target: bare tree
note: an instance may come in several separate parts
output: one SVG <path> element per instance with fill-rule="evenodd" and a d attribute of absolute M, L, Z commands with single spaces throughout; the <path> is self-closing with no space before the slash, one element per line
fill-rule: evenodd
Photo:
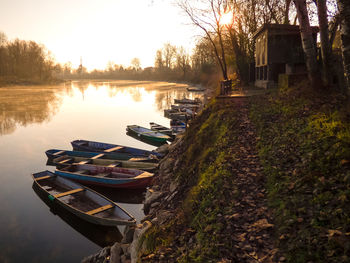
<path fill-rule="evenodd" d="M 327 13 L 327 1 L 325 0 L 316 0 L 317 4 L 318 16 L 320 32 L 321 47 L 322 61 L 322 73 L 323 85 L 326 86 L 330 85 L 332 81 L 332 67 L 331 69 L 332 52 L 331 47 L 329 39 L 328 20 Z"/>
<path fill-rule="evenodd" d="M 343 61 L 344 71 L 346 83 L 348 90 L 350 87 L 350 4 L 349 0 L 337 0 L 339 10 L 340 14 L 341 24 L 341 33 L 342 49 Z"/>
<path fill-rule="evenodd" d="M 164 63 L 162 51 L 161 49 L 160 49 L 156 51 L 155 64 L 155 68 L 160 69 L 164 67 Z"/>
<path fill-rule="evenodd" d="M 228 74 L 225 51 L 223 36 L 223 26 L 220 22 L 221 17 L 225 13 L 227 6 L 227 1 L 221 0 L 208 0 L 202 1 L 200 7 L 196 7 L 191 4 L 189 0 L 183 0 L 179 2 L 179 6 L 188 16 L 194 25 L 202 29 L 209 40 L 211 44 L 221 70 L 223 78 L 226 80 L 228 79 Z"/>
<path fill-rule="evenodd" d="M 182 46 L 177 49 L 176 62 L 178 68 L 181 69 L 181 70 L 183 74 L 183 76 L 184 80 L 186 78 L 186 74 L 190 66 L 189 67 L 189 62 L 190 60 L 189 55 L 186 51 L 184 47 L 183 48 Z"/>
<path fill-rule="evenodd" d="M 131 66 L 137 71 L 141 69 L 141 65 L 140 60 L 139 58 L 133 58 L 131 61 Z"/>
<path fill-rule="evenodd" d="M 171 43 L 165 43 L 162 50 L 162 56 L 164 60 L 164 66 L 168 69 L 172 68 L 174 62 L 176 58 L 176 47 L 170 44 Z"/>
<path fill-rule="evenodd" d="M 299 19 L 299 25 L 301 33 L 302 44 L 306 59 L 306 64 L 308 72 L 308 76 L 313 88 L 316 88 L 318 83 L 318 67 L 316 53 L 316 49 L 311 27 L 310 24 L 308 12 L 306 2 L 306 0 L 293 0 L 297 11 L 298 21 Z"/>

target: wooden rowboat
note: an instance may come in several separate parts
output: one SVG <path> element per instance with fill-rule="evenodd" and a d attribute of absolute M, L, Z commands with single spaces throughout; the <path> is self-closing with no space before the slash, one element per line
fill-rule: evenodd
<path fill-rule="evenodd" d="M 171 128 L 175 134 L 181 133 L 185 131 L 186 129 L 186 123 L 179 120 L 171 120 L 170 123 Z"/>
<path fill-rule="evenodd" d="M 147 157 L 151 155 L 154 155 L 161 159 L 162 155 L 162 154 L 152 151 L 145 150 L 136 148 L 113 144 L 108 143 L 98 142 L 86 140 L 75 140 L 71 142 L 73 149 L 73 150 L 78 151 L 99 152 L 112 153 L 120 153 L 127 154 L 131 155 L 135 157 Z"/>
<path fill-rule="evenodd" d="M 191 99 L 184 98 L 182 99 L 174 99 L 174 103 L 177 104 L 199 104 L 201 103 L 200 99 L 197 98 L 193 100 Z"/>
<path fill-rule="evenodd" d="M 158 160 L 155 156 L 143 157 L 134 157 L 131 155 L 123 153 L 106 153 L 90 152 L 78 151 L 74 151 L 55 149 L 50 149 L 45 152 L 45 153 L 49 159 L 53 159 L 60 156 L 66 155 L 74 157 L 80 157 L 94 159 L 100 159 L 121 160 L 125 160 L 137 162 L 139 161 L 142 162 L 158 162 Z"/>
<path fill-rule="evenodd" d="M 171 137 L 162 133 L 155 131 L 136 125 L 128 125 L 127 127 L 127 131 L 136 135 L 139 137 L 147 139 L 153 141 L 162 143 L 166 143 L 168 142 L 166 141 L 171 139 Z"/>
<path fill-rule="evenodd" d="M 147 171 L 151 171 L 155 170 L 158 165 L 157 163 L 146 162 L 142 162 L 126 161 L 121 160 L 99 159 L 90 159 L 82 157 L 77 157 L 65 155 L 52 159 L 52 164 L 58 167 L 64 167 L 73 164 L 90 164 L 104 166 L 111 166 L 127 168 L 131 168 L 143 170 Z"/>
<path fill-rule="evenodd" d="M 199 92 L 204 91 L 207 89 L 200 87 L 188 87 L 187 90 L 193 92 Z"/>
<path fill-rule="evenodd" d="M 165 134 L 171 137 L 173 137 L 173 133 L 172 129 L 166 127 L 153 122 L 149 122 L 151 130 L 157 131 L 161 133 Z"/>
<path fill-rule="evenodd" d="M 49 171 L 45 171 L 32 174 L 34 182 L 47 197 L 51 201 L 56 203 L 66 210 L 74 214 L 80 218 L 91 223 L 108 226 L 125 225 L 132 225 L 136 223 L 135 219 L 126 211 L 115 203 L 102 195 L 90 189 L 68 179 L 56 175 Z"/>
<path fill-rule="evenodd" d="M 152 182 L 154 174 L 144 171 L 136 169 L 125 168 L 108 166 L 99 166 L 88 164 L 79 164 L 77 165 L 72 165 L 55 171 L 55 174 L 82 183 L 87 184 L 98 185 L 106 187 L 117 188 L 142 189 L 147 187 Z"/>
<path fill-rule="evenodd" d="M 32 188 L 38 197 L 49 207 L 49 211 L 54 215 L 57 216 L 78 232 L 100 247 L 112 246 L 116 242 L 120 242 L 123 237 L 118 228 L 114 226 L 107 226 L 95 224 L 89 222 L 80 218 L 74 214 L 69 212 L 61 206 L 56 203 L 49 200 L 46 193 L 42 191 L 40 187 L 34 182 L 33 183 Z"/>

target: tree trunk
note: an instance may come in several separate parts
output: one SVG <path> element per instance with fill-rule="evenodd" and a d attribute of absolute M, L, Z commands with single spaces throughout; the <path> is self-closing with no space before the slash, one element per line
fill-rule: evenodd
<path fill-rule="evenodd" d="M 289 17 L 289 13 L 291 0 L 286 0 L 285 3 L 286 3 L 284 17 L 284 24 L 290 24 Z"/>
<path fill-rule="evenodd" d="M 342 49 L 343 61 L 345 80 L 348 91 L 349 91 L 350 87 L 350 4 L 349 0 L 337 0 L 339 10 L 340 14 L 341 24 L 341 33 Z"/>
<path fill-rule="evenodd" d="M 322 76 L 323 84 L 324 86 L 328 86 L 332 84 L 332 69 L 331 65 L 332 57 L 332 50 L 330 45 L 329 36 L 328 24 L 327 11 L 327 7 L 326 0 L 317 0 L 318 18 L 319 22 L 320 36 L 321 43 L 322 65 Z"/>
<path fill-rule="evenodd" d="M 308 77 L 310 81 L 313 88 L 317 87 L 319 83 L 318 74 L 318 68 L 316 50 L 312 33 L 312 30 L 310 25 L 308 13 L 306 4 L 306 0 L 293 0 L 297 11 L 298 21 L 299 19 L 299 25 L 301 33 L 302 44 L 306 59 L 306 64 L 308 72 Z"/>

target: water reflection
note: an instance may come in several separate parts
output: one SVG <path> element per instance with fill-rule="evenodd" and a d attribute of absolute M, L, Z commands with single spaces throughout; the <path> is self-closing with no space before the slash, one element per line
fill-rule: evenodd
<path fill-rule="evenodd" d="M 34 182 L 32 188 L 39 198 L 50 208 L 50 212 L 58 216 L 69 225 L 78 232 L 100 247 L 110 246 L 116 242 L 120 242 L 122 238 L 122 235 L 117 227 L 112 227 L 97 225 L 88 222 L 81 219 L 75 215 L 66 211 L 60 206 L 53 202 L 52 203 Z"/>
<path fill-rule="evenodd" d="M 118 203 L 135 204 L 142 204 L 145 194 L 146 189 L 115 189 L 98 186 L 92 185 L 88 187 L 102 194 L 111 200 Z"/>
<path fill-rule="evenodd" d="M 0 88 L 0 135 L 3 135 L 12 133 L 16 130 L 17 126 L 26 126 L 32 123 L 40 123 L 51 118 L 59 109 L 61 102 L 58 92 L 57 87 L 44 87 L 36 86 L 35 88 L 31 87 L 16 87 Z"/>
<path fill-rule="evenodd" d="M 178 98 L 188 97 L 193 98 L 201 95 L 191 94 L 186 91 L 187 84 L 179 84 L 162 82 L 140 81 L 124 81 L 102 82 L 80 81 L 73 82 L 55 86 L 33 86 L 19 87 L 17 86 L 0 88 L 0 135 L 11 134 L 19 127 L 24 127 L 33 123 L 41 123 L 45 121 L 49 121 L 59 110 L 62 100 L 65 96 L 80 98 L 83 102 L 88 98 L 92 98 L 106 94 L 110 99 L 115 97 L 124 102 L 128 100 L 136 103 L 141 102 L 147 102 L 155 105 L 159 112 L 170 107 L 174 99 Z"/>

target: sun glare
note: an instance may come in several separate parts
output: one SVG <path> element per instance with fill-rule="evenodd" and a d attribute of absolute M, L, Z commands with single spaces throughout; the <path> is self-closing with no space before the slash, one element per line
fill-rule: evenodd
<path fill-rule="evenodd" d="M 225 13 L 220 17 L 220 24 L 223 25 L 227 25 L 225 26 L 232 25 L 234 21 L 233 22 L 234 18 L 233 13 L 234 12 L 230 11 Z"/>

